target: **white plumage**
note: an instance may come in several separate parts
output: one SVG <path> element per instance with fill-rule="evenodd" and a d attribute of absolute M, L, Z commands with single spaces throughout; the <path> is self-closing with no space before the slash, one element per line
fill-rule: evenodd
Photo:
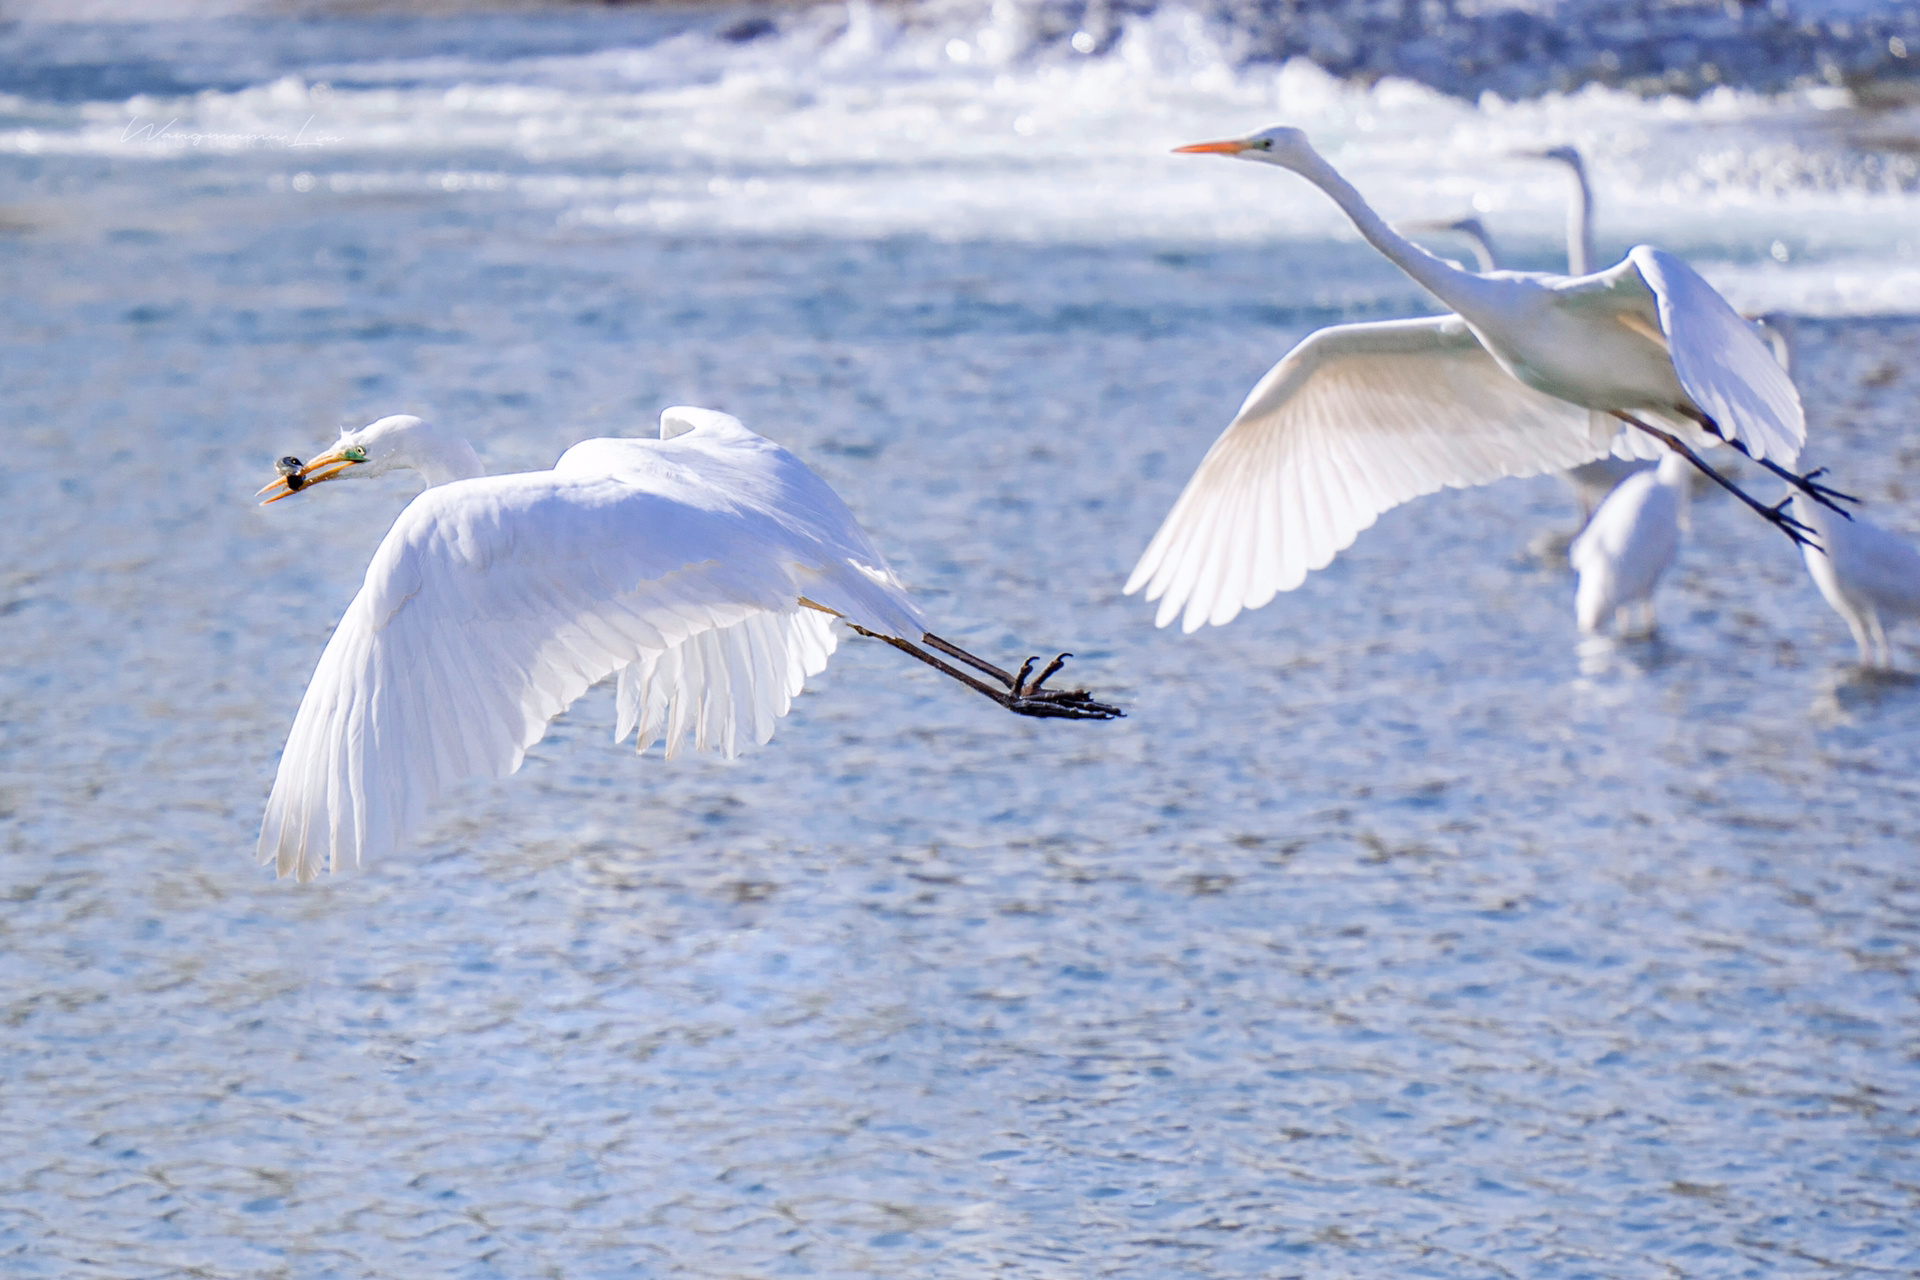
<path fill-rule="evenodd" d="M 1230 621 L 1242 608 L 1258 608 L 1327 564 L 1383 512 L 1424 493 L 1566 468 L 1605 450 L 1589 433 L 1587 411 L 1536 392 L 1502 371 L 1459 316 L 1335 326 L 1310 335 L 1258 383 L 1226 432 L 1212 446 L 1136 567 L 1125 590 L 1161 600 L 1156 622 L 1164 627 L 1185 608 L 1184 630 Z"/>
<path fill-rule="evenodd" d="M 1855 641 L 1862 667 L 1891 669 L 1892 654 L 1887 631 L 1898 620 L 1920 618 L 1920 554 L 1905 540 L 1857 516 L 1849 520 L 1817 504 L 1797 497 L 1793 503 L 1796 516 L 1814 528 L 1820 546 L 1802 548 L 1807 568 L 1822 595 L 1847 624 Z"/>
<path fill-rule="evenodd" d="M 1617 617 L 1623 633 L 1651 634 L 1654 628 L 1653 591 L 1677 555 L 1682 530 L 1686 527 L 1691 468 L 1682 457 L 1670 454 L 1653 470 L 1629 475 L 1607 497 L 1569 549 L 1569 559 L 1578 576 L 1576 616 L 1580 630 L 1592 634 Z"/>
<path fill-rule="evenodd" d="M 1235 155 L 1281 165 L 1305 176 L 1338 202 L 1369 241 L 1456 313 L 1424 320 L 1341 326 L 1310 336 L 1268 373 L 1208 454 L 1138 562 L 1125 588 L 1159 602 L 1156 624 L 1217 625 L 1296 586 L 1390 507 L 1424 493 L 1577 465 L 1607 453 L 1620 420 L 1589 415 L 1631 413 L 1653 430 L 1698 451 L 1724 442 L 1700 421 L 1707 417 L 1756 458 L 1777 464 L 1795 459 L 1806 434 L 1793 384 L 1734 310 L 1682 261 L 1643 245 L 1613 268 L 1581 277 L 1505 272 L 1479 276 L 1440 260 L 1394 232 L 1295 130 L 1279 126 L 1242 139 L 1181 149 Z"/>
<path fill-rule="evenodd" d="M 1563 145 L 1516 153 L 1527 158 L 1549 160 L 1565 167 L 1570 177 L 1566 236 L 1568 276 L 1578 277 L 1590 273 L 1598 261 L 1593 226 L 1594 196 L 1582 154 L 1572 146 Z M 1641 448 L 1639 434 L 1629 429 L 1619 430 L 1614 442 L 1621 456 L 1609 455 L 1561 472 L 1561 479 L 1570 488 L 1579 507 L 1583 528 L 1607 496 L 1628 476 L 1656 465 L 1660 454 Z M 1595 429 L 1618 430 L 1618 422 L 1597 409 Z"/>
<path fill-rule="evenodd" d="M 661 440 L 595 439 L 570 448 L 551 471 L 468 479 L 449 442 L 416 418 L 390 418 L 344 435 L 332 453 L 307 465 L 313 480 L 413 466 L 439 481 L 408 505 L 378 548 L 361 589 L 327 645 L 297 714 L 266 810 L 258 847 L 261 860 L 301 879 L 393 849 L 441 790 L 462 777 L 511 775 L 556 716 L 598 680 L 620 670 L 618 737 L 638 729 L 642 748 L 664 736 L 671 754 L 691 735 L 695 747 L 727 753 L 767 740 L 806 678 L 822 669 L 835 646 L 830 615 L 802 606 L 802 597 L 880 635 L 917 639 L 926 631 L 919 612 L 840 499 L 796 457 L 722 413 L 678 407 L 663 414 Z"/>

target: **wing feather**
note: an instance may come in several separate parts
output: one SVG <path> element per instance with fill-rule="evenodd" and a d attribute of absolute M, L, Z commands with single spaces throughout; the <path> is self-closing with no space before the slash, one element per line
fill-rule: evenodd
<path fill-rule="evenodd" d="M 1339 326 L 1313 333 L 1267 373 L 1205 457 L 1131 574 L 1125 590 L 1158 602 L 1157 626 L 1181 616 L 1184 631 L 1229 621 L 1243 608 L 1260 606 L 1325 565 L 1386 509 L 1443 487 L 1465 487 L 1574 466 L 1604 452 L 1606 446 L 1590 437 L 1587 410 L 1531 390 L 1500 369 L 1458 317 L 1444 317 Z"/>
<path fill-rule="evenodd" d="M 1806 440 L 1804 411 L 1792 380 L 1767 344 L 1714 288 L 1680 258 L 1643 244 L 1627 255 L 1656 299 L 1660 325 L 1667 337 L 1673 366 L 1683 388 L 1699 408 L 1748 447 L 1755 457 L 1786 464 L 1794 462 Z"/>

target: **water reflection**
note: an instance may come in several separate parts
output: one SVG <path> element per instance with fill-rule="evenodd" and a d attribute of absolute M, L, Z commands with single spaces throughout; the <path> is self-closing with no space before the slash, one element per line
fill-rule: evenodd
<path fill-rule="evenodd" d="M 1920 726 L 1920 676 L 1901 671 L 1849 664 L 1828 672 L 1819 680 L 1810 711 L 1816 722 L 1826 727 L 1878 725 L 1887 729 Z"/>
<path fill-rule="evenodd" d="M 1575 648 L 1581 680 L 1576 682 L 1576 687 L 1596 691 L 1602 682 L 1622 683 L 1654 675 L 1689 659 L 1687 652 L 1669 641 L 1657 626 L 1652 631 L 1621 635 L 1588 635 L 1580 638 Z"/>

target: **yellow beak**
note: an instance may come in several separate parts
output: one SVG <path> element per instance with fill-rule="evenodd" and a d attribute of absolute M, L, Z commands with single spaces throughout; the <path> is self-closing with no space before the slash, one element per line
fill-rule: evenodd
<path fill-rule="evenodd" d="M 1253 148 L 1252 144 L 1242 140 L 1225 140 L 1194 144 L 1173 149 L 1175 154 L 1237 154 Z"/>
<path fill-rule="evenodd" d="M 256 496 L 271 494 L 260 505 L 269 505 L 314 484 L 335 478 L 357 464 L 357 460 L 344 457 L 341 450 L 336 448 L 310 461 L 297 470 L 284 474 L 257 492 Z"/>

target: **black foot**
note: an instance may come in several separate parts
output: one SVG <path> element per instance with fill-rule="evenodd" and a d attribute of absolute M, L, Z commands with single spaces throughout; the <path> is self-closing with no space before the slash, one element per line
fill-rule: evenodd
<path fill-rule="evenodd" d="M 1796 544 L 1824 551 L 1811 537 L 1815 531 L 1808 525 L 1786 514 L 1784 509 L 1792 499 L 1791 494 L 1773 504 L 1755 507 L 1768 519 L 1783 529 Z"/>
<path fill-rule="evenodd" d="M 1860 501 L 1857 497 L 1818 483 L 1816 478 L 1829 473 L 1829 469 L 1823 466 L 1804 474 L 1796 473 L 1770 460 L 1755 457 L 1743 442 L 1726 434 L 1714 419 L 1704 414 L 1696 418 L 1703 429 L 1728 444 L 1744 457 L 1760 466 L 1810 498 L 1851 520 L 1853 515 L 1838 504 L 1837 500 L 1858 505 Z"/>
<path fill-rule="evenodd" d="M 1038 718 L 1058 718 L 1080 720 L 1109 720 L 1125 716 L 1120 708 L 1096 701 L 1086 690 L 1057 691 L 1044 688 L 1046 681 L 1060 671 L 1070 654 L 1060 654 L 1047 663 L 1036 678 L 1029 679 L 1039 658 L 1031 656 L 1014 675 L 928 632 L 922 638 L 928 647 L 959 661 L 990 678 L 995 683 L 980 680 L 906 640 L 873 632 L 850 622 L 849 626 L 860 635 L 880 640 L 908 654 L 977 691 L 1016 714 Z"/>
<path fill-rule="evenodd" d="M 1058 655 L 1043 668 L 1037 678 L 1028 681 L 1038 657 L 1029 657 L 1010 683 L 1008 692 L 1004 698 L 996 696 L 995 700 L 1017 714 L 1043 718 L 1098 719 L 1102 720 L 1122 717 L 1125 713 L 1118 708 L 1095 701 L 1085 690 L 1058 692 L 1041 688 L 1047 680 L 1061 670 L 1071 654 L 1063 653 Z"/>
<path fill-rule="evenodd" d="M 1798 546 L 1825 551 L 1813 537 L 1815 531 L 1783 510 L 1793 495 L 1768 505 L 1751 496 L 1709 465 L 1683 441 L 1671 433 L 1652 426 L 1623 412 L 1615 411 L 1613 415 L 1660 441 L 1685 458 L 1695 467 L 1782 531 Z M 1767 463 L 1761 463 L 1797 481 L 1803 479 Z M 1719 436 L 1718 429 L 1707 419 L 1702 423 Z M 1736 441 L 1727 440 L 1744 455 L 1747 451 Z M 1823 497 L 1819 501 L 1830 507 L 1834 504 Z"/>

